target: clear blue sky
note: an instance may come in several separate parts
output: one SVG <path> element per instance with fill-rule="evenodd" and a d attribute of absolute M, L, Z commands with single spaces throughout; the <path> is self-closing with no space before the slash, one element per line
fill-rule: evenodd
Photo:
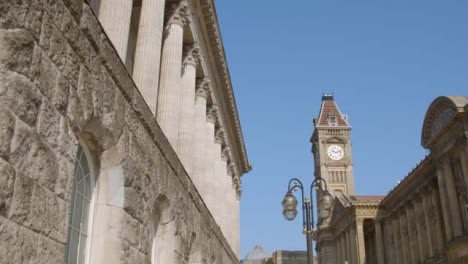
<path fill-rule="evenodd" d="M 300 221 L 287 222 L 281 214 L 281 203 L 289 178 L 298 177 L 309 185 L 313 177 L 313 161 L 309 139 L 313 130 L 312 120 L 318 114 L 322 93 L 333 93 L 342 112 L 348 114 L 352 127 L 352 150 L 357 195 L 385 194 L 425 156 L 426 152 L 420 145 L 421 128 L 425 113 L 432 100 L 440 95 L 468 95 L 468 1 L 440 0 L 293 0 L 216 0 L 218 15 L 250 161 L 253 165 L 253 171 L 243 176 L 243 195 L 241 203 L 241 258 L 258 243 L 271 252 L 280 249 L 306 249 Z"/>

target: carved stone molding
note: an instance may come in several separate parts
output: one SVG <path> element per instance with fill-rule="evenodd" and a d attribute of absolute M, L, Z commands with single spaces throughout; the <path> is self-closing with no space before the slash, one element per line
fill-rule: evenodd
<path fill-rule="evenodd" d="M 186 45 L 184 45 L 183 52 L 183 65 L 192 65 L 196 67 L 199 63 L 200 57 L 199 48 L 197 44 L 195 42 L 194 44 Z"/>
<path fill-rule="evenodd" d="M 210 80 L 206 77 L 202 78 L 198 78 L 196 81 L 196 96 L 198 97 L 202 97 L 206 99 L 210 93 L 211 88 L 210 87 Z"/>
<path fill-rule="evenodd" d="M 207 121 L 208 122 L 215 124 L 217 123 L 218 117 L 218 109 L 216 105 L 212 105 L 208 106 L 206 115 Z"/>
<path fill-rule="evenodd" d="M 231 159 L 231 151 L 229 146 L 227 145 L 225 145 L 222 149 L 222 153 L 221 157 L 223 161 L 229 162 Z"/>
<path fill-rule="evenodd" d="M 215 137 L 215 143 L 217 143 L 223 145 L 225 144 L 225 137 L 224 130 L 223 128 L 219 128 L 216 130 Z"/>
<path fill-rule="evenodd" d="M 166 10 L 166 14 L 165 18 L 166 30 L 169 25 L 175 24 L 179 25 L 183 28 L 188 21 L 187 16 L 187 10 L 188 8 L 186 0 L 182 0 L 178 2 L 171 3 Z"/>

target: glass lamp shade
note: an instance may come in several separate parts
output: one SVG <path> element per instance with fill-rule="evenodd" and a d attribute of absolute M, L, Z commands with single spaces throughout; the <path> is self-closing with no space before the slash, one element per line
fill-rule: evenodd
<path fill-rule="evenodd" d="M 295 218 L 297 214 L 297 210 L 295 209 L 291 210 L 283 210 L 283 214 L 285 218 L 289 221 L 291 221 Z"/>
<path fill-rule="evenodd" d="M 283 210 L 285 211 L 289 211 L 296 210 L 297 204 L 297 200 L 294 195 L 293 196 L 291 192 L 287 192 L 287 193 L 284 198 L 282 202 Z"/>
<path fill-rule="evenodd" d="M 319 218 L 324 219 L 328 218 L 330 216 L 333 205 L 333 201 L 334 199 L 332 195 L 329 192 L 325 191 L 321 196 L 318 205 L 318 214 Z"/>

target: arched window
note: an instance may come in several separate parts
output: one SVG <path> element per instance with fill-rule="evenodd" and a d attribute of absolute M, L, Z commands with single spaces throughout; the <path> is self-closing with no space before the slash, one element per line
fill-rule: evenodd
<path fill-rule="evenodd" d="M 65 263 L 70 264 L 77 264 L 86 263 L 89 250 L 90 220 L 89 222 L 92 205 L 92 199 L 95 182 L 94 175 L 92 172 L 92 165 L 89 161 L 88 156 L 79 144 L 76 156 L 74 173 L 74 177 L 71 201 L 71 210 L 68 227 L 68 232 L 67 245 L 65 259 Z"/>

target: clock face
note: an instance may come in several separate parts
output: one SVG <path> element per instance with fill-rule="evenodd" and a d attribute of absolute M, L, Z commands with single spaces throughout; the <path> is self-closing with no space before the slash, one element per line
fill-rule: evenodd
<path fill-rule="evenodd" d="M 339 146 L 335 145 L 330 145 L 327 151 L 328 156 L 333 160 L 340 160 L 343 158 L 344 154 L 344 150 Z"/>

